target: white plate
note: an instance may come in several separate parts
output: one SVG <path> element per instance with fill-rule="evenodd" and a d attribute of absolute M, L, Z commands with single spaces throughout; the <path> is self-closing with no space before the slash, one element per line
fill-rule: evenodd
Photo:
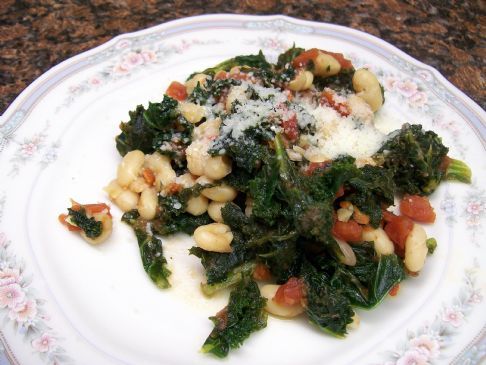
<path fill-rule="evenodd" d="M 5 356 L 14 364 L 263 364 L 398 364 L 477 363 L 486 353 L 485 327 L 486 245 L 484 238 L 486 203 L 485 112 L 448 82 L 435 70 L 413 59 L 387 43 L 370 35 L 340 26 L 302 21 L 281 16 L 262 17 L 231 15 L 212 15 L 178 20 L 135 33 L 122 35 L 101 46 L 66 61 L 44 74 L 23 92 L 3 115 L 0 124 L 0 310 L 2 321 L 0 337 Z M 431 198 L 438 215 L 437 224 L 426 227 L 429 235 L 438 238 L 439 246 L 419 277 L 404 281 L 399 296 L 387 299 L 380 307 L 369 312 L 359 311 L 362 326 L 342 341 L 319 332 L 303 320 L 287 321 L 270 318 L 266 329 L 252 335 L 242 348 L 232 352 L 227 360 L 221 361 L 200 353 L 199 349 L 213 325 L 207 318 L 223 306 L 227 298 L 205 299 L 197 290 L 203 272 L 196 258 L 186 256 L 191 238 L 180 236 L 164 241 L 173 275 L 173 288 L 165 291 L 158 290 L 146 276 L 141 265 L 136 242 L 129 228 L 118 221 L 120 213 L 116 208 L 114 233 L 109 241 L 99 247 L 89 246 L 57 223 L 57 215 L 65 210 L 71 197 L 81 202 L 107 201 L 101 189 L 114 175 L 119 156 L 113 143 L 119 124 L 136 105 L 160 98 L 171 80 L 183 80 L 191 73 L 236 55 L 255 53 L 261 48 L 271 59 L 294 43 L 302 47 L 316 47 L 345 53 L 356 66 L 368 65 L 385 85 L 386 104 L 377 117 L 396 128 L 406 121 L 421 123 L 441 135 L 452 156 L 465 160 L 473 168 L 473 185 L 444 183 Z"/>

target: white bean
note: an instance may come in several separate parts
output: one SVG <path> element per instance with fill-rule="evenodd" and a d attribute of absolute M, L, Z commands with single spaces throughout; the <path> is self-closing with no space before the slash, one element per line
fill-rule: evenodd
<path fill-rule="evenodd" d="M 143 177 L 137 177 L 136 179 L 131 182 L 128 188 L 132 191 L 136 193 L 141 193 L 141 192 L 149 187 L 149 185 L 148 185 Z"/>
<path fill-rule="evenodd" d="M 232 169 L 232 162 L 230 158 L 226 156 L 215 156 L 207 159 L 207 160 L 204 166 L 204 175 L 211 179 L 218 180 L 226 176 L 231 173 Z"/>
<path fill-rule="evenodd" d="M 206 185 L 215 183 L 213 182 L 215 181 L 211 179 L 206 176 L 202 175 L 203 176 L 199 176 L 196 180 L 196 183 L 203 186 Z"/>
<path fill-rule="evenodd" d="M 319 54 L 314 61 L 314 65 L 313 74 L 316 76 L 327 77 L 335 75 L 339 73 L 341 69 L 341 65 L 333 56 L 323 53 L 319 52 Z"/>
<path fill-rule="evenodd" d="M 91 216 L 97 221 L 100 221 L 102 224 L 102 230 L 99 236 L 95 238 L 91 238 L 87 236 L 84 231 L 81 231 L 81 235 L 87 242 L 91 244 L 96 245 L 103 242 L 111 235 L 112 231 L 112 217 L 106 213 L 100 212 L 101 213 L 96 213 Z"/>
<path fill-rule="evenodd" d="M 337 217 L 338 221 L 344 222 L 348 222 L 352 215 L 353 215 L 354 209 L 353 205 L 351 204 L 350 204 L 346 207 L 342 207 L 337 210 Z"/>
<path fill-rule="evenodd" d="M 181 185 L 185 188 L 189 188 L 195 185 L 196 182 L 193 176 L 189 173 L 185 173 L 185 174 L 178 176 L 175 181 L 176 183 Z"/>
<path fill-rule="evenodd" d="M 187 212 L 195 216 L 198 216 L 204 214 L 208 209 L 208 200 L 205 196 L 201 195 L 200 195 L 196 197 L 191 197 L 187 202 L 186 212 Z"/>
<path fill-rule="evenodd" d="M 196 87 L 199 82 L 201 88 L 205 89 L 205 88 L 207 81 L 208 75 L 201 73 L 194 75 L 192 78 L 185 82 L 186 90 L 187 94 L 190 95 Z"/>
<path fill-rule="evenodd" d="M 347 100 L 347 105 L 350 110 L 352 115 L 363 121 L 368 124 L 372 122 L 374 118 L 374 114 L 369 104 L 361 97 L 357 95 L 350 95 Z"/>
<path fill-rule="evenodd" d="M 409 234 L 406 240 L 405 245 L 405 255 L 404 262 L 405 266 L 409 271 L 414 272 L 419 272 L 423 268 L 428 251 L 426 244 L 427 236 L 425 230 L 419 224 L 414 223 L 412 230 Z"/>
<path fill-rule="evenodd" d="M 211 224 L 200 226 L 194 231 L 194 239 L 197 245 L 201 248 L 207 251 L 218 252 L 223 253 L 227 253 L 233 251 L 230 245 L 233 239 L 233 235 L 229 226 L 221 223 L 211 223 Z"/>
<path fill-rule="evenodd" d="M 113 179 L 104 189 L 104 191 L 108 193 L 109 197 L 111 200 L 115 200 L 124 190 L 118 183 L 116 179 Z"/>
<path fill-rule="evenodd" d="M 144 190 L 141 194 L 138 204 L 137 208 L 140 215 L 143 219 L 150 220 L 154 218 L 156 214 L 158 204 L 157 193 L 154 188 L 149 188 Z"/>
<path fill-rule="evenodd" d="M 156 173 L 155 185 L 158 189 L 162 189 L 162 188 L 167 186 L 175 181 L 176 177 L 176 173 L 172 167 L 170 157 L 163 155 L 159 155 L 157 158 L 158 162 L 156 167 L 157 167 Z"/>
<path fill-rule="evenodd" d="M 118 168 L 117 173 L 117 180 L 120 186 L 124 187 L 128 187 L 132 181 L 136 179 L 138 176 L 144 163 L 144 155 L 142 151 L 134 150 L 127 153 L 123 158 Z"/>
<path fill-rule="evenodd" d="M 376 112 L 382 106 L 383 102 L 383 98 L 381 86 L 378 80 L 374 74 L 366 69 L 360 69 L 355 72 L 352 79 L 353 87 L 358 96 L 364 99 L 370 106 L 373 112 Z"/>
<path fill-rule="evenodd" d="M 304 309 L 302 305 L 298 304 L 292 305 L 291 306 L 283 305 L 278 304 L 274 299 L 276 293 L 280 286 L 280 285 L 267 284 L 261 287 L 260 291 L 262 296 L 267 299 L 265 310 L 270 313 L 277 316 L 285 318 L 292 318 L 302 313 L 303 313 Z"/>
<path fill-rule="evenodd" d="M 202 106 L 198 105 L 194 103 L 186 102 L 183 102 L 179 103 L 178 108 L 183 117 L 190 123 L 195 124 L 199 122 L 202 118 L 206 116 L 206 109 Z"/>
<path fill-rule="evenodd" d="M 200 176 L 204 174 L 204 167 L 206 163 L 210 156 L 207 153 L 207 149 L 208 145 L 206 141 L 202 140 L 194 140 L 188 147 L 186 150 L 186 154 L 187 168 L 193 175 Z"/>
<path fill-rule="evenodd" d="M 248 99 L 247 90 L 247 86 L 243 85 L 239 85 L 241 86 L 236 86 L 232 87 L 226 98 L 225 109 L 227 112 L 231 111 L 234 102 L 238 100 L 239 102 L 243 102 L 247 100 Z"/>
<path fill-rule="evenodd" d="M 229 202 L 235 199 L 237 195 L 237 191 L 233 187 L 224 184 L 210 188 L 202 189 L 202 194 L 208 198 L 215 201 L 220 202 Z"/>
<path fill-rule="evenodd" d="M 114 200 L 115 204 L 124 212 L 126 212 L 137 208 L 139 198 L 139 194 L 133 192 L 129 190 L 123 190 Z"/>
<path fill-rule="evenodd" d="M 193 140 L 207 139 L 211 140 L 218 136 L 219 136 L 219 129 L 222 122 L 220 117 L 214 119 L 206 121 L 202 123 L 194 129 L 193 134 Z"/>
<path fill-rule="evenodd" d="M 209 205 L 207 210 L 209 215 L 215 222 L 222 223 L 224 222 L 221 212 L 221 209 L 227 204 L 225 203 L 210 201 Z"/>
<path fill-rule="evenodd" d="M 370 227 L 365 227 L 363 231 L 362 237 L 363 241 L 374 242 L 374 249 L 378 255 L 388 255 L 394 253 L 394 247 L 393 243 L 388 236 L 384 230 L 380 227 L 376 229 L 368 228 Z"/>
<path fill-rule="evenodd" d="M 293 80 L 289 82 L 288 87 L 290 90 L 295 91 L 301 91 L 309 89 L 312 85 L 314 76 L 313 76 L 312 72 L 306 70 L 304 71 L 299 71 L 298 73 Z"/>

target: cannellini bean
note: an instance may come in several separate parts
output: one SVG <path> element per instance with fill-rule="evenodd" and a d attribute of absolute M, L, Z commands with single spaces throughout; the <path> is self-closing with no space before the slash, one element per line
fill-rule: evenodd
<path fill-rule="evenodd" d="M 209 215 L 215 222 L 222 223 L 224 222 L 221 212 L 221 210 L 225 205 L 227 203 L 224 203 L 212 201 L 209 204 L 207 211 Z"/>
<path fill-rule="evenodd" d="M 137 208 L 139 198 L 138 194 L 129 190 L 124 190 L 122 193 L 117 196 L 114 200 L 115 204 L 124 212 L 126 212 Z"/>
<path fill-rule="evenodd" d="M 236 100 L 242 102 L 248 99 L 247 91 L 247 87 L 243 85 L 239 85 L 241 86 L 236 86 L 232 87 L 226 99 L 225 108 L 227 112 L 231 111 L 233 104 Z"/>
<path fill-rule="evenodd" d="M 96 220 L 102 222 L 102 231 L 99 236 L 95 238 L 91 238 L 87 236 L 84 231 L 80 231 L 81 235 L 88 243 L 96 245 L 103 242 L 111 235 L 112 231 L 112 217 L 106 213 L 100 212 L 101 213 L 96 213 L 91 216 Z"/>
<path fill-rule="evenodd" d="M 196 197 L 191 197 L 187 202 L 186 212 L 187 212 L 195 216 L 198 216 L 203 214 L 207 211 L 208 207 L 208 200 L 205 196 L 201 195 L 200 195 Z"/>
<path fill-rule="evenodd" d="M 194 140 L 188 147 L 186 150 L 186 154 L 187 168 L 193 175 L 200 176 L 204 174 L 204 167 L 206 163 L 210 156 L 207 153 L 207 145 L 206 141 L 200 140 Z"/>
<path fill-rule="evenodd" d="M 339 73 L 341 69 L 341 65 L 333 56 L 323 53 L 319 53 L 319 54 L 314 61 L 314 65 L 313 74 L 316 76 L 327 77 L 335 75 Z"/>
<path fill-rule="evenodd" d="M 374 249 L 378 255 L 388 255 L 394 253 L 394 247 L 393 243 L 388 236 L 384 230 L 380 227 L 376 229 L 369 227 L 364 227 L 362 237 L 363 241 L 374 242 Z"/>
<path fill-rule="evenodd" d="M 230 158 L 226 156 L 215 156 L 207 159 L 207 160 L 204 166 L 204 175 L 211 179 L 218 180 L 226 176 L 231 173 L 232 169 L 232 162 Z"/>
<path fill-rule="evenodd" d="M 186 90 L 187 94 L 190 95 L 193 91 L 194 89 L 197 85 L 199 83 L 201 88 L 205 89 L 205 88 L 207 81 L 208 75 L 207 75 L 203 73 L 195 74 L 192 78 L 185 82 Z"/>
<path fill-rule="evenodd" d="M 224 184 L 210 188 L 202 189 L 202 194 L 208 198 L 215 201 L 220 202 L 229 202 L 235 199 L 237 195 L 237 191 L 233 187 Z"/>
<path fill-rule="evenodd" d="M 111 200 L 115 200 L 124 190 L 118 183 L 116 179 L 114 180 L 112 180 L 104 189 L 105 192 L 107 192 Z"/>
<path fill-rule="evenodd" d="M 155 186 L 159 188 L 165 187 L 174 182 L 176 178 L 176 174 L 169 162 L 161 171 L 157 173 L 155 182 Z"/>
<path fill-rule="evenodd" d="M 299 153 L 293 150 L 293 149 L 288 148 L 287 147 L 286 152 L 288 156 L 291 161 L 302 161 L 302 154 Z"/>
<path fill-rule="evenodd" d="M 419 224 L 414 223 L 412 230 L 409 234 L 406 240 L 405 245 L 405 255 L 404 262 L 405 266 L 409 271 L 414 272 L 419 272 L 423 268 L 428 251 L 426 243 L 427 237 L 425 230 Z"/>
<path fill-rule="evenodd" d="M 274 301 L 275 294 L 281 285 L 268 284 L 261 287 L 260 291 L 262 296 L 267 299 L 265 310 L 270 313 L 274 315 L 285 318 L 291 318 L 303 313 L 304 309 L 301 304 L 290 305 L 292 306 L 281 305 Z"/>
<path fill-rule="evenodd" d="M 148 188 L 141 192 L 140 199 L 139 199 L 137 208 L 140 215 L 143 219 L 150 220 L 154 218 L 156 214 L 157 210 L 158 203 L 157 194 L 156 190 L 152 188 Z"/>
<path fill-rule="evenodd" d="M 358 96 L 364 99 L 370 106 L 373 112 L 376 112 L 382 106 L 383 102 L 383 98 L 381 86 L 378 80 L 374 74 L 366 69 L 360 69 L 355 72 L 352 81 L 353 87 Z"/>
<path fill-rule="evenodd" d="M 183 117 L 189 122 L 193 124 L 195 124 L 202 120 L 206 115 L 206 109 L 202 106 L 198 105 L 194 103 L 186 102 L 180 102 L 178 108 Z"/>
<path fill-rule="evenodd" d="M 298 73 L 293 80 L 289 82 L 288 87 L 290 90 L 295 91 L 301 91 L 309 89 L 312 85 L 314 76 L 313 76 L 312 72 L 305 70 L 298 72 Z"/>
<path fill-rule="evenodd" d="M 131 182 L 128 188 L 132 191 L 137 193 L 141 193 L 141 192 L 149 187 L 149 185 L 148 185 L 143 177 L 137 177 L 136 179 Z"/>
<path fill-rule="evenodd" d="M 122 161 L 118 167 L 117 174 L 117 180 L 120 186 L 124 187 L 128 187 L 132 181 L 137 178 L 142 167 L 144 163 L 144 153 L 138 150 L 134 150 L 129 152 L 123 157 Z"/>
<path fill-rule="evenodd" d="M 342 222 L 348 222 L 352 215 L 353 215 L 354 209 L 353 205 L 351 204 L 347 205 L 349 206 L 339 208 L 337 211 L 337 219 Z"/>
<path fill-rule="evenodd" d="M 205 250 L 214 252 L 227 253 L 233 251 L 230 245 L 233 239 L 233 235 L 229 226 L 221 223 L 211 223 L 211 224 L 200 226 L 194 231 L 194 238 L 197 245 L 201 248 Z"/>
<path fill-rule="evenodd" d="M 196 181 L 192 175 L 193 174 L 187 173 L 186 172 L 185 174 L 178 176 L 175 181 L 176 183 L 181 185 L 185 188 L 189 188 L 195 185 Z"/>
<path fill-rule="evenodd" d="M 221 118 L 214 118 L 216 119 L 209 120 L 202 123 L 194 129 L 193 134 L 193 139 L 198 140 L 204 138 L 210 139 L 214 139 L 215 137 L 219 136 L 219 130 L 221 123 Z"/>
<path fill-rule="evenodd" d="M 195 182 L 200 185 L 202 186 L 215 183 L 213 182 L 215 181 L 211 179 L 206 176 L 202 175 L 197 178 Z"/>

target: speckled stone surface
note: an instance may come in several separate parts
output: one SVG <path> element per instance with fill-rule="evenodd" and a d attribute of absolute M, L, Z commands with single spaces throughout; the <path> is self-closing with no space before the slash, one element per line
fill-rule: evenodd
<path fill-rule="evenodd" d="M 486 2 L 481 0 L 472 1 L 440 0 L 423 1 L 409 0 L 397 0 L 379 1 L 369 0 L 333 1 L 249 0 L 231 1 L 215 0 L 211 1 L 193 0 L 160 1 L 150 0 L 79 0 L 75 1 L 31 0 L 0 0 L 0 114 L 4 111 L 19 93 L 40 75 L 51 67 L 72 56 L 101 44 L 119 34 L 149 27 L 166 21 L 188 16 L 209 13 L 282 14 L 304 19 L 335 23 L 368 32 L 385 40 L 401 49 L 415 58 L 438 69 L 445 77 L 484 108 L 486 107 L 486 90 L 484 78 L 486 74 Z"/>

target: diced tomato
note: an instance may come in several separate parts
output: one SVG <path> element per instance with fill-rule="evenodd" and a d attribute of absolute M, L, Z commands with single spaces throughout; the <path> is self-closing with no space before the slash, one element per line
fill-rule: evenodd
<path fill-rule="evenodd" d="M 110 208 L 107 204 L 103 203 L 98 203 L 94 204 L 86 204 L 81 206 L 86 210 L 87 213 L 92 215 L 93 214 L 97 213 L 106 212 L 109 216 L 110 214 Z"/>
<path fill-rule="evenodd" d="M 309 62 L 315 60 L 319 54 L 319 50 L 317 48 L 313 48 L 308 50 L 301 53 L 300 55 L 293 59 L 292 64 L 293 68 L 298 68 L 306 66 Z"/>
<path fill-rule="evenodd" d="M 349 69 L 353 68 L 352 62 L 344 57 L 342 53 L 337 53 L 321 50 L 321 52 L 332 56 L 340 63 L 341 67 L 341 69 Z"/>
<path fill-rule="evenodd" d="M 326 167 L 331 163 L 331 160 L 326 160 L 328 161 L 318 162 L 311 162 L 306 169 L 304 173 L 305 175 L 309 176 L 313 174 L 316 170 L 325 168 Z"/>
<path fill-rule="evenodd" d="M 68 215 L 66 214 L 60 214 L 58 217 L 59 222 L 64 225 L 68 228 L 69 231 L 81 231 L 81 228 L 77 226 L 70 224 L 67 220 Z"/>
<path fill-rule="evenodd" d="M 304 285 L 303 280 L 295 277 L 291 277 L 287 282 L 279 287 L 273 299 L 276 303 L 282 305 L 291 306 L 302 303 L 304 296 Z"/>
<path fill-rule="evenodd" d="M 316 59 L 320 52 L 333 56 L 339 63 L 342 69 L 346 70 L 353 68 L 351 61 L 345 58 L 342 53 L 336 53 L 318 49 L 314 48 L 306 51 L 302 53 L 298 56 L 292 61 L 292 66 L 295 68 L 303 67 L 307 65 L 309 61 Z"/>
<path fill-rule="evenodd" d="M 331 231 L 332 235 L 347 242 L 358 242 L 362 240 L 362 232 L 363 228 L 354 220 L 350 220 L 347 222 L 343 222 L 336 220 L 333 226 Z"/>
<path fill-rule="evenodd" d="M 282 121 L 281 124 L 284 130 L 284 134 L 287 138 L 289 141 L 294 142 L 298 139 L 299 135 L 298 125 L 297 120 L 296 114 L 294 113 L 287 119 Z"/>
<path fill-rule="evenodd" d="M 395 248 L 395 252 L 401 257 L 403 257 L 405 250 L 405 242 L 413 227 L 413 221 L 409 218 L 405 216 L 397 216 L 389 212 L 384 213 L 384 220 L 387 222 L 384 228 L 385 231 L 394 244 Z"/>
<path fill-rule="evenodd" d="M 346 104 L 342 103 L 336 102 L 334 97 L 334 93 L 330 91 L 326 88 L 321 94 L 321 104 L 324 104 L 329 106 L 334 109 L 341 115 L 345 117 L 349 115 L 351 113 L 350 112 Z"/>
<path fill-rule="evenodd" d="M 175 81 L 173 81 L 169 86 L 166 91 L 166 94 L 170 97 L 179 101 L 184 101 L 187 97 L 187 93 L 185 85 L 179 82 Z"/>
<path fill-rule="evenodd" d="M 260 263 L 258 263 L 255 268 L 253 272 L 253 277 L 255 280 L 259 280 L 261 281 L 270 279 L 271 275 L 269 268 L 265 265 Z"/>
<path fill-rule="evenodd" d="M 153 185 L 155 181 L 155 175 L 153 171 L 149 168 L 144 168 L 142 172 L 142 175 L 146 183 L 150 185 Z"/>
<path fill-rule="evenodd" d="M 221 70 L 222 71 L 219 71 L 215 74 L 214 79 L 214 80 L 218 80 L 227 79 L 229 74 L 225 71 Z"/>
<path fill-rule="evenodd" d="M 435 221 L 436 215 L 427 197 L 416 195 L 405 195 L 400 203 L 400 210 L 402 214 L 418 222 L 427 223 L 432 223 Z"/>
<path fill-rule="evenodd" d="M 400 288 L 400 284 L 399 283 L 395 285 L 390 289 L 389 294 L 391 296 L 396 296 L 398 293 Z"/>
<path fill-rule="evenodd" d="M 360 224 L 365 225 L 369 224 L 370 220 L 370 217 L 366 214 L 362 212 L 355 206 L 353 210 L 353 218 L 356 222 Z"/>
<path fill-rule="evenodd" d="M 176 183 L 172 182 L 174 183 L 169 183 L 166 189 L 165 190 L 169 196 L 170 195 L 176 194 L 179 192 L 183 189 L 183 186 L 180 184 Z"/>

